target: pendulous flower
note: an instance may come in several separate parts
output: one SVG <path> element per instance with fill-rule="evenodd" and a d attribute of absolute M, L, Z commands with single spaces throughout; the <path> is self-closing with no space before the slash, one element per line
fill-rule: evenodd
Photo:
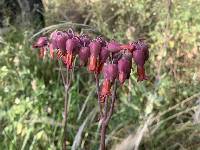
<path fill-rule="evenodd" d="M 80 66 L 82 66 L 86 65 L 90 56 L 90 51 L 89 47 L 81 47 L 79 51 L 79 54 Z"/>
<path fill-rule="evenodd" d="M 117 77 L 118 75 L 118 68 L 116 64 L 106 64 L 105 66 L 104 64 L 103 71 L 103 75 L 104 77 L 103 84 L 102 84 L 100 96 L 102 104 L 105 100 L 106 96 L 108 96 L 112 93 L 110 92 L 112 84 Z"/>
<path fill-rule="evenodd" d="M 132 57 L 129 57 L 131 56 L 127 54 L 123 56 L 118 62 L 118 68 L 119 76 L 118 78 L 121 84 L 122 84 L 126 81 L 125 80 L 129 78 L 130 76 L 132 65 Z"/>
<path fill-rule="evenodd" d="M 89 65 L 88 68 L 89 71 L 93 72 L 97 70 L 97 65 L 99 60 L 97 59 L 99 59 L 99 55 L 101 50 L 101 43 L 99 41 L 95 40 L 91 41 L 89 45 L 90 51 Z"/>
<path fill-rule="evenodd" d="M 133 52 L 133 58 L 137 66 L 138 81 L 140 81 L 147 80 L 148 78 L 145 73 L 145 70 L 144 65 L 146 61 L 147 61 L 149 57 L 149 52 L 147 43 L 146 45 L 143 40 L 138 40 L 138 41 L 134 43 L 135 47 L 135 50 Z"/>
<path fill-rule="evenodd" d="M 50 55 L 52 59 L 54 56 L 54 50 L 57 50 L 57 57 L 58 59 L 62 57 L 66 52 L 65 46 L 66 48 L 66 41 L 71 37 L 65 32 L 59 31 L 55 31 L 51 33 L 50 38 L 50 45 L 49 43 Z"/>
<path fill-rule="evenodd" d="M 33 48 L 39 48 L 40 50 L 40 55 L 39 53 L 40 58 L 43 58 L 45 56 L 46 48 L 47 44 L 48 46 L 48 38 L 44 36 L 41 37 L 40 36 L 34 44 L 33 43 Z"/>
<path fill-rule="evenodd" d="M 66 52 L 63 58 L 64 65 L 65 63 L 68 69 L 72 69 L 73 66 L 72 66 L 74 58 L 74 57 L 77 53 L 77 49 L 78 49 L 80 45 L 79 46 L 80 42 L 79 44 L 80 41 L 76 38 L 75 37 L 67 40 L 65 46 L 66 44 Z"/>

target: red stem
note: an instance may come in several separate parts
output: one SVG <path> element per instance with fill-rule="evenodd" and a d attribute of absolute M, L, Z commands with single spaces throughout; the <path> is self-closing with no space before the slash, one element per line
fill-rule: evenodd
<path fill-rule="evenodd" d="M 114 107 L 114 105 L 116 98 L 116 93 L 117 85 L 116 81 L 115 81 L 112 94 L 111 104 L 109 112 L 108 113 L 107 107 L 108 101 L 108 97 L 106 97 L 104 108 L 105 112 L 104 110 L 104 115 L 101 125 L 101 134 L 100 132 L 101 139 L 100 146 L 100 150 L 106 150 L 105 142 L 106 136 L 106 131 L 107 127 L 112 115 Z"/>
<path fill-rule="evenodd" d="M 100 115 L 100 121 L 102 119 L 103 115 L 101 103 L 100 96 L 100 91 L 99 80 L 98 75 L 99 74 L 95 73 L 96 87 L 96 91 L 98 98 L 98 103 Z"/>
<path fill-rule="evenodd" d="M 101 137 L 100 150 L 106 150 L 105 142 L 106 134 L 106 128 L 107 128 L 104 123 L 102 123 L 101 130 L 101 134 L 100 135 Z"/>

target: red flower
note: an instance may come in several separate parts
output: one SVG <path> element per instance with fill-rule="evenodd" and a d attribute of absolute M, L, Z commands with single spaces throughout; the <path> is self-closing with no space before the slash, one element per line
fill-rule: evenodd
<path fill-rule="evenodd" d="M 55 31 L 51 33 L 50 38 L 50 45 L 49 43 L 50 55 L 52 59 L 54 56 L 54 51 L 55 49 L 58 50 L 57 53 L 57 58 L 59 59 L 65 54 L 66 48 L 65 50 L 66 45 L 66 41 L 71 37 L 68 34 L 68 33 L 60 31 Z"/>
<path fill-rule="evenodd" d="M 116 64 L 108 64 L 104 65 L 103 69 L 103 73 L 104 79 L 101 89 L 100 98 L 101 96 L 101 102 L 103 103 L 105 100 L 106 96 L 108 96 L 112 93 L 110 91 L 112 84 L 117 77 L 118 75 L 118 68 Z"/>
<path fill-rule="evenodd" d="M 45 54 L 46 48 L 46 47 L 48 44 L 48 38 L 43 36 L 41 37 L 39 37 L 35 43 L 34 45 L 33 43 L 33 48 L 39 48 L 40 50 L 40 55 L 39 53 L 40 58 L 43 58 Z"/>
<path fill-rule="evenodd" d="M 132 65 L 132 58 L 127 56 L 123 56 L 118 62 L 118 67 L 119 77 L 118 77 L 121 84 L 122 84 L 126 81 L 125 80 L 129 78 L 130 76 Z"/>
<path fill-rule="evenodd" d="M 148 47 L 144 42 L 145 41 L 140 40 L 134 43 L 135 47 L 135 51 L 133 51 L 133 57 L 135 62 L 137 66 L 138 81 L 140 81 L 147 80 L 148 78 L 145 73 L 144 65 L 147 60 L 148 60 L 149 56 L 149 52 Z"/>
<path fill-rule="evenodd" d="M 89 47 L 81 47 L 79 53 L 80 66 L 86 65 L 90 56 L 90 51 Z"/>
<path fill-rule="evenodd" d="M 80 48 L 79 47 L 79 41 L 75 38 L 71 38 L 73 39 L 68 39 L 66 42 L 66 52 L 64 58 L 63 56 L 63 61 L 66 65 L 68 69 L 72 69 L 73 65 L 72 67 L 74 56 L 76 53 L 76 49 Z"/>
<path fill-rule="evenodd" d="M 100 52 L 99 59 L 97 66 L 96 73 L 98 74 L 102 71 L 103 67 L 104 64 L 109 56 L 110 52 L 108 51 L 107 47 L 102 47 Z"/>
<path fill-rule="evenodd" d="M 92 41 L 89 45 L 90 51 L 90 56 L 88 70 L 92 72 L 96 71 L 97 69 L 97 65 L 98 61 L 101 48 L 101 43 L 96 40 Z"/>

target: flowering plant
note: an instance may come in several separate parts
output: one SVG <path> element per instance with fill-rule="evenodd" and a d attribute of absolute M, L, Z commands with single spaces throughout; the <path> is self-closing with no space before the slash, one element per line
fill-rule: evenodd
<path fill-rule="evenodd" d="M 98 102 L 100 115 L 101 135 L 101 142 L 100 144 L 101 150 L 105 150 L 105 141 L 106 129 L 111 118 L 116 98 L 117 80 L 122 86 L 126 80 L 129 79 L 132 68 L 132 62 L 134 61 L 137 66 L 138 81 L 148 80 L 148 78 L 145 73 L 145 69 L 144 66 L 149 57 L 149 53 L 148 46 L 142 38 L 134 42 L 127 44 L 122 44 L 114 40 L 107 41 L 101 37 L 97 37 L 93 39 L 87 35 L 83 34 L 81 35 L 75 34 L 73 30 L 69 29 L 68 31 L 56 31 L 52 32 L 49 38 L 45 36 L 39 37 L 33 45 L 33 48 L 39 49 L 39 57 L 44 58 L 49 50 L 49 55 L 51 59 L 56 59 L 60 62 L 62 62 L 66 69 L 67 73 L 67 77 L 66 81 L 62 73 L 63 82 L 65 87 L 65 92 L 68 94 L 71 83 L 71 76 L 73 72 L 75 65 L 74 61 L 76 57 L 79 59 L 79 67 L 87 66 L 89 72 L 95 75 L 96 87 L 98 98 Z M 63 149 L 66 150 L 66 140 L 67 118 L 67 95 L 65 96 L 64 111 L 64 118 Z M 100 86 L 99 80 L 101 72 L 103 75 L 103 81 Z M 111 101 L 108 99 L 111 98 Z"/>

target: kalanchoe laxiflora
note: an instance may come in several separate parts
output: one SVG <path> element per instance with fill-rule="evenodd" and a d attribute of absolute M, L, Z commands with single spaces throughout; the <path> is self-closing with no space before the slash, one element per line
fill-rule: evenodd
<path fill-rule="evenodd" d="M 54 58 L 54 50 L 57 50 L 57 58 L 60 59 L 63 55 L 65 52 L 65 48 L 66 40 L 68 39 L 68 35 L 65 33 L 61 31 L 55 31 L 51 33 L 50 38 L 50 45 L 49 43 L 50 54 L 51 58 Z"/>
<path fill-rule="evenodd" d="M 80 66 L 82 66 L 86 65 L 90 56 L 90 51 L 89 47 L 81 47 L 79 51 L 79 54 Z"/>
<path fill-rule="evenodd" d="M 66 52 L 64 56 L 63 57 L 63 61 L 66 65 L 68 70 L 69 69 L 72 69 L 73 66 L 72 66 L 74 58 L 74 56 L 79 52 L 77 52 L 80 46 L 80 42 L 77 38 L 73 37 L 75 38 L 68 39 L 66 42 Z"/>
<path fill-rule="evenodd" d="M 39 53 L 40 58 L 43 58 L 45 54 L 46 48 L 46 47 L 48 44 L 48 38 L 44 36 L 41 37 L 40 36 L 34 44 L 33 43 L 33 48 L 39 48 L 40 50 L 40 55 Z"/>
<path fill-rule="evenodd" d="M 148 60 L 149 55 L 148 46 L 144 42 L 144 40 L 140 39 L 137 42 L 121 44 L 114 40 L 108 42 L 102 37 L 97 37 L 92 40 L 88 35 L 84 34 L 78 36 L 74 33 L 72 29 L 67 30 L 69 31 L 57 31 L 52 32 L 48 42 L 48 38 L 43 36 L 37 39 L 36 43 L 32 47 L 40 49 L 40 57 L 44 57 L 47 48 L 51 49 L 50 50 L 50 57 L 54 59 L 54 52 L 57 51 L 57 58 L 62 58 L 63 62 L 69 70 L 73 67 L 73 60 L 76 55 L 78 56 L 80 62 L 80 66 L 88 65 L 88 70 L 97 74 L 101 72 L 104 67 L 104 64 L 108 63 L 117 64 L 118 70 L 118 79 L 122 85 L 129 77 L 131 72 L 132 64 L 132 57 L 137 66 L 138 81 L 146 80 L 147 78 L 144 67 L 145 62 Z M 103 88 L 109 82 L 107 82 L 105 80 Z M 130 56 L 131 53 L 131 58 Z M 107 71 L 102 71 L 105 72 Z"/>
<path fill-rule="evenodd" d="M 96 40 L 92 40 L 94 41 L 91 41 L 89 45 L 90 51 L 89 65 L 88 68 L 89 71 L 94 72 L 97 70 L 97 66 L 99 59 L 99 55 L 102 47 L 100 42 Z"/>
<path fill-rule="evenodd" d="M 107 47 L 102 47 L 100 52 L 99 59 L 97 67 L 96 72 L 98 75 L 100 73 L 102 69 L 104 64 L 109 56 L 110 52 L 108 51 Z"/>
<path fill-rule="evenodd" d="M 53 60 L 54 56 L 54 50 L 58 50 L 57 41 L 57 35 L 61 33 L 58 33 L 61 31 L 55 31 L 51 33 L 50 38 L 49 48 L 50 50 L 50 56 Z"/>
<path fill-rule="evenodd" d="M 126 53 L 128 54 L 124 54 L 122 57 L 118 62 L 118 70 L 119 74 L 118 78 L 121 84 L 122 84 L 126 81 L 125 80 L 129 78 L 130 76 L 132 65 L 132 58 L 130 53 Z"/>
<path fill-rule="evenodd" d="M 112 93 L 110 92 L 112 84 L 117 77 L 118 75 L 118 68 L 116 64 L 105 64 L 103 68 L 103 73 L 104 79 L 102 84 L 100 96 L 102 104 L 105 100 L 106 96 L 108 96 Z"/>
<path fill-rule="evenodd" d="M 63 32 L 60 32 L 57 34 L 56 41 L 58 49 L 58 58 L 66 53 L 66 42 L 68 39 L 68 38 L 67 34 Z"/>
<path fill-rule="evenodd" d="M 138 81 L 140 81 L 147 80 L 148 78 L 145 73 L 145 70 L 144 65 L 146 61 L 147 61 L 149 57 L 149 52 L 147 43 L 146 45 L 143 40 L 137 40 L 139 41 L 135 42 L 134 41 L 135 49 L 133 52 L 133 58 L 137 66 Z"/>
<path fill-rule="evenodd" d="M 71 29 L 70 32 L 55 31 L 51 33 L 50 38 L 50 45 L 49 43 L 50 55 L 52 59 L 54 56 L 54 50 L 57 50 L 57 57 L 58 59 L 62 57 L 62 56 L 66 54 L 66 41 L 69 39 L 73 38 L 74 34 L 75 33 L 72 33 Z"/>
<path fill-rule="evenodd" d="M 84 66 L 88 64 L 88 71 L 95 73 L 97 94 L 98 96 L 98 101 L 104 103 L 107 98 L 111 95 L 111 89 L 112 91 L 111 105 L 110 108 L 109 113 L 107 113 L 107 105 L 104 105 L 104 111 L 102 111 L 101 104 L 99 103 L 100 115 L 102 118 L 102 127 L 101 136 L 105 138 L 105 126 L 106 128 L 111 117 L 116 97 L 116 84 L 115 80 L 118 80 L 122 85 L 126 79 L 129 79 L 132 67 L 132 58 L 137 66 L 138 81 L 146 80 L 147 78 L 144 67 L 145 62 L 148 60 L 149 56 L 148 46 L 144 42 L 144 40 L 140 39 L 136 42 L 125 44 L 120 44 L 116 41 L 112 40 L 108 42 L 101 37 L 98 37 L 93 40 L 92 41 L 88 35 L 76 35 L 71 28 L 67 31 L 54 31 L 50 36 L 50 40 L 46 37 L 40 37 L 32 47 L 40 49 L 40 56 L 44 57 L 47 48 L 49 47 L 50 51 L 50 57 L 53 58 L 54 56 L 54 51 L 57 51 L 57 57 L 58 59 L 62 58 L 63 63 L 66 65 L 67 69 L 73 69 L 73 61 L 76 56 L 78 56 L 80 62 L 80 66 Z M 98 74 L 102 71 L 104 79 L 100 89 L 99 84 L 99 78 Z M 68 87 L 71 82 L 71 77 L 67 81 Z M 101 143 L 105 143 L 105 139 L 101 138 Z M 67 104 L 67 99 L 65 99 L 65 104 Z M 67 114 L 65 112 L 65 120 L 66 118 Z M 65 79 L 63 79 L 65 85 Z M 112 88 L 113 84 L 115 86 Z M 65 139 L 63 143 L 65 143 Z"/>

